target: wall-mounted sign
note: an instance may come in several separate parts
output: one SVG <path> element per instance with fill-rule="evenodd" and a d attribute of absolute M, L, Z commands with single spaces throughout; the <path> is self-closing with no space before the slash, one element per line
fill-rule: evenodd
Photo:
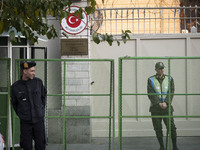
<path fill-rule="evenodd" d="M 85 11 L 83 10 L 82 16 L 83 14 L 83 19 L 80 19 L 79 16 L 74 16 L 74 13 L 75 11 L 80 9 L 80 7 L 76 6 L 71 6 L 70 9 L 70 14 L 67 18 L 63 18 L 61 22 L 61 26 L 64 31 L 69 34 L 78 34 L 82 32 L 86 27 L 88 23 L 88 17 Z M 65 8 L 65 11 L 68 11 L 69 7 Z"/>
<path fill-rule="evenodd" d="M 61 39 L 61 55 L 88 55 L 88 39 Z"/>

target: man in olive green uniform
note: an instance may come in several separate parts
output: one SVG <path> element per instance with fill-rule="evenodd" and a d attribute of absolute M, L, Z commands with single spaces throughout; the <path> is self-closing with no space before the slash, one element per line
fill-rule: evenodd
<path fill-rule="evenodd" d="M 155 66 L 156 75 L 154 75 L 148 78 L 148 84 L 147 89 L 148 93 L 156 94 L 160 94 L 158 95 L 148 95 L 149 98 L 151 102 L 150 111 L 152 116 L 168 116 L 169 114 L 169 106 L 168 108 L 169 100 L 169 95 L 166 94 L 170 91 L 173 94 L 175 89 L 174 86 L 174 81 L 172 77 L 168 77 L 170 76 L 164 74 L 164 66 L 163 62 L 157 62 Z M 160 145 L 160 149 L 158 150 L 165 150 L 163 140 L 162 123 L 162 119 L 168 130 L 169 120 L 168 118 L 152 118 L 152 121 L 153 125 L 158 141 Z M 173 150 L 178 150 L 176 140 L 177 138 L 176 127 L 174 123 L 174 119 L 172 117 L 171 120 L 171 135 L 173 146 Z M 171 115 L 173 115 L 173 108 L 171 105 Z M 173 95 L 170 96 L 171 101 L 172 103 Z M 169 79 L 170 80 L 170 87 L 169 85 Z"/>

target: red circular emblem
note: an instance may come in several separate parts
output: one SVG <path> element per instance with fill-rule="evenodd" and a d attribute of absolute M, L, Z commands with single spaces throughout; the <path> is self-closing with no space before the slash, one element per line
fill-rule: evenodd
<path fill-rule="evenodd" d="M 81 20 L 78 15 L 76 16 L 74 16 L 74 12 L 78 10 L 79 10 L 80 7 L 76 6 L 71 6 L 70 9 L 70 14 L 67 18 L 63 18 L 61 21 L 61 26 L 66 33 L 73 34 L 78 34 L 82 32 L 86 27 L 88 23 L 88 17 L 85 11 L 83 9 L 83 14 L 82 12 L 83 17 Z M 68 11 L 69 7 L 65 8 L 66 11 Z"/>
<path fill-rule="evenodd" d="M 66 20 L 68 25 L 73 28 L 74 28 L 78 27 L 81 23 L 81 19 L 79 19 L 79 16 L 74 16 L 74 12 L 73 14 L 70 14 L 67 18 Z"/>

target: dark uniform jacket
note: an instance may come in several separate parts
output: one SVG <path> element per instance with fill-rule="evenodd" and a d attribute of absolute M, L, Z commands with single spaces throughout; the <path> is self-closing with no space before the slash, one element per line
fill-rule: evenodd
<path fill-rule="evenodd" d="M 44 118 L 45 114 L 46 94 L 46 88 L 44 87 L 41 79 L 35 77 L 35 78 L 25 81 L 21 79 L 14 83 L 11 87 L 11 102 L 14 109 L 16 113 L 22 121 L 31 122 L 36 122 Z"/>
<path fill-rule="evenodd" d="M 149 98 L 151 102 L 151 105 L 149 110 L 150 112 L 163 111 L 163 110 L 164 109 L 160 108 L 159 103 L 161 102 L 158 96 L 156 95 L 148 95 Z M 152 86 L 150 78 L 152 77 L 152 76 L 148 78 L 147 91 L 149 93 L 155 94 L 156 93 L 153 87 Z M 169 92 L 174 93 L 175 89 L 174 85 L 174 81 L 172 77 L 170 78 L 171 82 L 171 86 L 170 84 L 171 90 L 171 91 Z M 158 78 L 158 76 L 156 75 L 154 75 L 161 85 L 162 85 L 162 83 L 166 75 L 164 75 L 162 79 Z M 169 102 L 169 97 L 168 94 L 164 102 L 168 103 L 167 104 L 167 107 Z M 171 95 L 171 102 L 172 104 L 173 95 Z M 168 107 L 164 110 L 167 111 L 170 109 Z M 174 110 L 172 106 L 171 107 L 172 113 L 173 111 Z"/>

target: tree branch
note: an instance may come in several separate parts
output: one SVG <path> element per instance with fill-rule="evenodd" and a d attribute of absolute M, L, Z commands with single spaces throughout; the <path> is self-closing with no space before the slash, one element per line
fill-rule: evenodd
<path fill-rule="evenodd" d="M 0 18 L 3 11 L 3 0 L 2 1 L 0 13 Z"/>

